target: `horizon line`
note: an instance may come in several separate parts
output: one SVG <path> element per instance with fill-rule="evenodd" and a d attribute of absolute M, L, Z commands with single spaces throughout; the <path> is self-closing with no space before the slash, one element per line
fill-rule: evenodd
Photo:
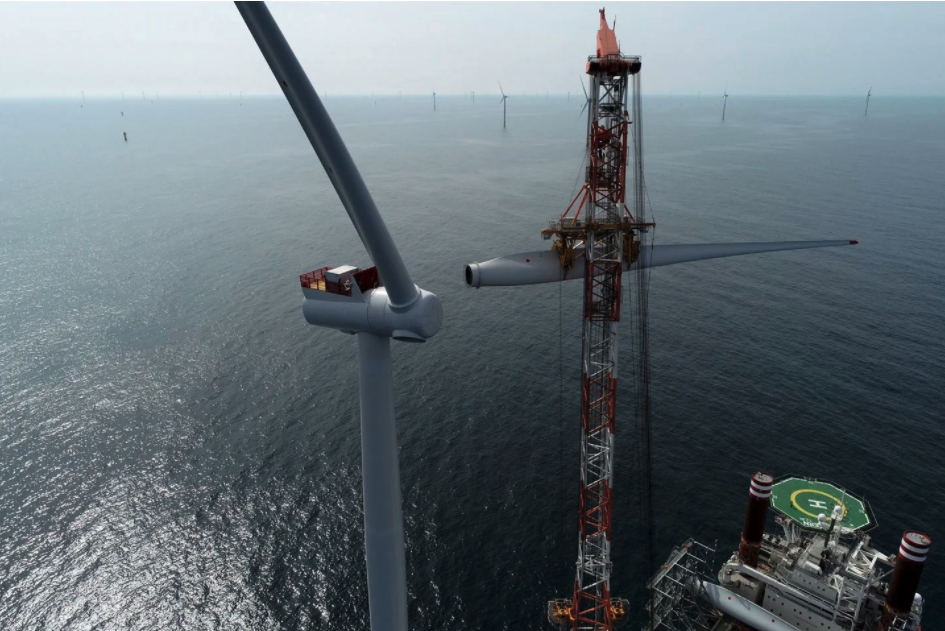
<path fill-rule="evenodd" d="M 179 93 L 141 99 L 130 97 L 95 95 L 85 95 L 85 101 L 124 101 L 130 103 L 138 101 L 171 100 L 239 100 L 239 96 L 210 96 L 188 93 Z M 739 93 L 728 93 L 728 97 L 737 96 L 751 98 L 790 97 L 807 98 L 842 98 L 851 97 L 862 98 L 865 93 Z M 327 98 L 341 97 L 376 98 L 387 98 L 416 97 L 429 98 L 433 95 L 426 93 L 381 93 L 373 94 L 341 92 L 337 93 L 327 92 Z M 38 94 L 39 95 L 0 95 L 0 101 L 45 100 L 82 101 L 82 96 Z M 893 97 L 926 98 L 931 97 L 945 97 L 944 93 L 880 93 L 880 96 Z M 568 92 L 548 92 L 544 95 L 538 93 L 516 94 L 510 93 L 508 98 L 537 98 L 554 96 L 561 98 L 568 98 Z M 701 93 L 652 92 L 641 96 L 676 98 L 676 97 L 702 97 Z M 283 93 L 255 93 L 242 95 L 243 100 L 250 98 L 284 98 Z M 468 98 L 465 93 L 443 93 L 437 92 L 437 96 Z M 499 92 L 481 92 L 476 95 L 489 96 L 501 96 Z M 723 94 L 707 93 L 704 96 L 722 98 Z M 326 98 L 326 92 L 318 92 L 319 98 Z"/>

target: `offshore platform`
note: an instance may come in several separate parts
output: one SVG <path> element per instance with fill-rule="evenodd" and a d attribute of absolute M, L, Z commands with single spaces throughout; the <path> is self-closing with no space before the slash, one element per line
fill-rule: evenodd
<path fill-rule="evenodd" d="M 770 474 L 757 473 L 751 478 L 747 510 L 739 548 L 724 564 L 713 581 L 714 549 L 692 539 L 677 547 L 648 584 L 650 592 L 648 631 L 742 631 L 749 628 L 759 631 L 920 631 L 923 601 L 917 590 L 931 542 L 929 535 L 913 530 L 904 532 L 897 555 L 888 555 L 875 548 L 867 532 L 877 524 L 868 503 L 834 484 L 810 478 L 788 476 L 776 481 Z M 769 506 L 777 513 L 775 521 L 781 533 L 765 533 L 766 516 Z"/>

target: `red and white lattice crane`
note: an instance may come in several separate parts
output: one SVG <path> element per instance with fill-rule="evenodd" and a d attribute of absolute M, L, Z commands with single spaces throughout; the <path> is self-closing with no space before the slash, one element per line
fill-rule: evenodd
<path fill-rule="evenodd" d="M 596 53 L 587 60 L 586 70 L 591 80 L 588 101 L 588 161 L 584 185 L 558 220 L 542 232 L 543 238 L 555 240 L 551 250 L 522 253 L 467 265 L 465 275 L 468 286 L 513 286 L 584 278 L 582 345 L 581 453 L 578 561 L 572 597 L 549 601 L 548 618 L 566 628 L 590 631 L 609 630 L 626 615 L 628 601 L 613 597 L 610 586 L 614 473 L 613 460 L 616 423 L 618 324 L 621 316 L 622 272 L 683 262 L 752 253 L 856 244 L 851 240 L 823 241 L 677 245 L 653 246 L 650 237 L 653 224 L 645 221 L 645 196 L 641 124 L 640 57 L 623 55 L 601 8 Z M 646 299 L 636 301 L 637 332 L 645 349 Z M 636 375 L 644 375 L 640 396 L 646 397 L 646 354 L 640 348 Z M 645 276 L 641 274 L 637 290 L 645 294 Z"/>

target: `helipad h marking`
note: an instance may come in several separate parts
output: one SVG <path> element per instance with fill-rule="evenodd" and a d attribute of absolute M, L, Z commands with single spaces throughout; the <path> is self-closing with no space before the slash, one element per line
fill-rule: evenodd
<path fill-rule="evenodd" d="M 811 493 L 824 496 L 834 501 L 835 505 L 841 506 L 843 511 L 843 517 L 846 517 L 848 511 L 846 506 L 841 501 L 841 500 L 823 491 L 812 489 L 798 489 L 791 494 L 791 502 L 796 509 L 806 515 L 817 519 L 818 515 L 810 512 L 801 507 L 797 500 L 798 495 L 806 493 Z M 823 507 L 826 509 L 829 507 Z"/>

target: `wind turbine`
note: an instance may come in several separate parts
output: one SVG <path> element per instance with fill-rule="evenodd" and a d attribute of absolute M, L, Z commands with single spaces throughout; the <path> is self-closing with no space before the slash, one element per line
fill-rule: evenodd
<path fill-rule="evenodd" d="M 590 102 L 590 98 L 585 87 L 583 82 L 583 78 L 579 76 L 580 84 L 581 82 L 582 89 L 585 95 L 585 102 L 578 116 L 582 115 L 585 110 Z"/>
<path fill-rule="evenodd" d="M 871 86 L 868 92 L 866 99 L 866 105 L 864 113 L 864 116 L 866 116 L 868 111 L 869 102 L 871 94 L 872 86 Z"/>
<path fill-rule="evenodd" d="M 83 108 L 84 108 L 85 99 L 84 95 L 84 91 L 81 91 L 82 102 L 80 105 L 80 109 Z"/>
<path fill-rule="evenodd" d="M 474 105 L 475 99 L 475 91 L 472 91 L 471 94 L 471 100 Z"/>
<path fill-rule="evenodd" d="M 357 334 L 358 344 L 365 549 L 370 619 L 372 631 L 407 631 L 407 606 L 403 524 L 393 394 L 390 339 L 411 342 L 423 342 L 437 333 L 442 323 L 442 310 L 439 298 L 415 285 L 361 176 L 335 126 L 266 5 L 261 2 L 235 2 L 238 9 L 289 102 L 376 267 L 341 277 L 333 284 L 324 268 L 303 276 L 312 279 L 307 287 L 303 285 L 303 313 L 308 323 Z"/>
<path fill-rule="evenodd" d="M 579 118 L 587 108 L 590 102 L 590 98 L 588 93 L 584 85 L 583 79 L 579 75 L 580 84 L 581 82 L 582 89 L 585 95 L 585 102 L 579 114 Z M 591 121 L 589 115 L 587 122 L 587 131 L 588 133 L 585 138 L 586 140 L 586 147 L 589 146 L 590 138 L 590 133 L 589 135 Z"/>
<path fill-rule="evenodd" d="M 724 123 L 725 117 L 725 112 L 727 103 L 727 99 L 729 95 L 727 93 L 727 85 L 726 87 L 723 96 L 723 105 L 722 120 Z"/>
<path fill-rule="evenodd" d="M 499 81 L 500 92 L 503 96 L 499 99 L 503 106 L 503 128 L 506 128 L 506 104 L 508 97 L 504 92 L 501 86 L 501 84 Z"/>
<path fill-rule="evenodd" d="M 434 85 L 432 96 L 433 94 L 433 105 L 434 113 L 436 110 L 436 96 L 435 87 Z"/>

